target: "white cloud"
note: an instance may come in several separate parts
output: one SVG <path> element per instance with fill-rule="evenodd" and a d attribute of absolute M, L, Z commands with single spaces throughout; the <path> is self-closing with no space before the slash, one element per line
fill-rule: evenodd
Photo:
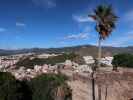
<path fill-rule="evenodd" d="M 72 16 L 75 21 L 80 22 L 93 22 L 95 21 L 91 18 L 87 16 L 78 16 L 74 15 Z"/>
<path fill-rule="evenodd" d="M 88 39 L 89 38 L 89 34 L 87 33 L 81 33 L 77 34 L 72 34 L 65 37 L 64 39 Z"/>
<path fill-rule="evenodd" d="M 65 44 L 67 42 L 63 41 L 59 41 L 58 43 L 61 44 Z"/>
<path fill-rule="evenodd" d="M 32 1 L 35 5 L 47 8 L 51 8 L 56 7 L 56 3 L 55 0 L 32 0 Z"/>
<path fill-rule="evenodd" d="M 131 32 L 127 32 L 127 34 L 125 34 L 125 35 L 114 39 L 105 43 L 104 41 L 103 45 L 108 46 L 123 46 L 127 45 L 128 42 L 133 40 L 133 31 L 129 31 Z"/>
<path fill-rule="evenodd" d="M 91 30 L 92 30 L 90 26 L 86 26 L 83 31 L 84 32 L 91 32 Z"/>
<path fill-rule="evenodd" d="M 16 26 L 18 26 L 23 27 L 27 25 L 25 24 L 20 22 L 16 22 Z"/>
<path fill-rule="evenodd" d="M 0 30 L 0 32 L 5 32 L 6 30 L 6 29 L 1 27 Z"/>
<path fill-rule="evenodd" d="M 124 15 L 124 20 L 130 22 L 128 21 L 133 21 L 133 10 L 132 10 L 128 12 Z"/>

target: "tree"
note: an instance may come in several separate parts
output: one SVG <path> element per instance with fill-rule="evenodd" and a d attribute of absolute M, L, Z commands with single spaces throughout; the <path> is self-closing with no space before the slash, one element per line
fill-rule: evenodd
<path fill-rule="evenodd" d="M 100 67 L 101 53 L 101 41 L 106 39 L 108 36 L 109 38 L 109 36 L 114 28 L 115 28 L 116 25 L 115 24 L 117 20 L 118 17 L 116 16 L 112 8 L 112 6 L 108 5 L 110 6 L 106 5 L 99 5 L 94 11 L 94 15 L 89 15 L 89 17 L 91 17 L 96 23 L 96 27 L 95 27 L 97 32 L 99 33 L 99 37 L 98 48 L 99 46 L 98 53 L 98 67 Z"/>
<path fill-rule="evenodd" d="M 115 55 L 113 61 L 112 60 L 113 70 L 117 70 L 117 67 L 124 67 L 133 68 L 133 55 L 132 54 L 124 53 L 123 54 L 119 54 Z"/>
<path fill-rule="evenodd" d="M 66 85 L 65 81 L 67 78 L 63 75 L 47 74 L 43 74 L 45 75 L 41 75 L 35 78 L 30 81 L 30 85 L 29 85 L 31 88 L 33 94 L 32 95 L 32 100 L 72 100 L 70 99 L 71 97 L 71 91 L 67 84 Z"/>
<path fill-rule="evenodd" d="M 0 72 L 0 100 L 72 100 L 72 92 L 71 90 L 65 81 L 67 80 L 67 77 L 63 75 L 57 74 L 59 75 L 51 74 L 47 74 L 41 75 L 35 78 L 31 79 L 31 81 L 24 80 L 22 81 L 16 80 L 14 76 L 13 77 L 10 73 L 4 72 Z"/>
<path fill-rule="evenodd" d="M 14 77 L 9 73 L 0 72 L 0 100 L 25 100 L 23 98 L 23 94 L 20 90 L 21 86 L 20 82 L 15 79 L 15 77 Z"/>
<path fill-rule="evenodd" d="M 94 67 L 100 67 L 101 65 L 101 61 L 100 63 L 102 50 L 101 45 L 101 41 L 106 39 L 111 33 L 112 31 L 115 27 L 116 26 L 115 23 L 116 22 L 118 17 L 114 14 L 112 7 L 113 6 L 108 5 L 110 6 L 106 5 L 100 5 L 94 10 L 94 14 L 92 15 L 87 15 L 90 17 L 96 22 L 96 27 L 95 25 L 96 30 L 99 34 L 97 35 L 99 35 L 98 39 L 99 37 L 98 48 L 99 46 L 98 53 L 98 64 Z M 94 75 L 93 77 L 94 72 L 93 70 L 92 75 L 92 94 L 93 100 L 95 100 L 95 88 Z M 101 93 L 99 96 L 99 100 L 101 100 L 101 95 L 100 97 Z"/>

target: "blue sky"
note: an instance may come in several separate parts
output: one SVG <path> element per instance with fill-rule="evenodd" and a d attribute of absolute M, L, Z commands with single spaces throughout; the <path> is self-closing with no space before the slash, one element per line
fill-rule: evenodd
<path fill-rule="evenodd" d="M 112 4 L 113 7 L 116 14 L 120 17 L 117 23 L 117 28 L 113 31 L 111 36 L 102 43 L 103 45 L 112 46 L 132 46 L 133 44 L 133 10 L 132 3 L 133 5 L 133 0 L 0 0 L 0 35 L 1 33 L 0 40 L 0 48 L 3 49 L 13 49 L 28 48 L 39 47 L 41 48 L 60 47 L 78 45 L 88 44 L 97 45 L 97 33 L 94 29 L 95 25 L 94 21 L 87 17 L 87 15 L 92 13 L 94 8 L 98 5 L 101 4 Z"/>

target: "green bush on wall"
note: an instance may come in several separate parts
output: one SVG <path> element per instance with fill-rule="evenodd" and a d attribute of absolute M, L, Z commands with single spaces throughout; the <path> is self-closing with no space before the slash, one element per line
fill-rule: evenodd
<path fill-rule="evenodd" d="M 125 54 L 119 54 L 115 55 L 113 61 L 112 60 L 112 65 L 115 67 L 124 67 L 133 68 L 133 54 L 129 54 L 123 53 Z"/>
<path fill-rule="evenodd" d="M 71 96 L 72 94 L 71 90 L 67 84 L 66 83 L 67 77 L 63 75 L 57 74 L 59 75 L 51 74 L 45 74 L 38 76 L 34 78 L 29 81 L 25 80 L 26 81 L 20 81 L 15 79 L 10 73 L 0 72 L 0 100 L 59 100 L 58 98 L 56 95 L 58 93 L 58 89 L 61 89 L 61 91 L 63 95 L 59 96 L 59 98 L 61 97 L 62 99 L 59 99 L 62 100 L 72 100 Z"/>
<path fill-rule="evenodd" d="M 65 95 L 66 96 L 61 100 L 65 100 L 65 97 L 69 96 L 67 95 L 72 93 L 71 92 L 70 90 L 69 92 L 69 89 L 66 83 L 65 84 L 66 77 L 62 75 L 47 74 L 43 75 L 42 75 L 38 77 L 31 80 L 30 84 L 33 95 L 32 96 L 32 100 L 59 100 L 54 98 L 56 98 L 54 94 L 54 93 L 58 91 L 55 90 L 59 87 L 62 87 L 63 85 L 63 91 L 62 91 L 63 93 L 65 89 L 66 90 L 68 90 L 67 92 L 65 91 Z"/>
<path fill-rule="evenodd" d="M 24 94 L 21 90 L 22 89 L 21 84 L 20 82 L 15 79 L 15 77 L 14 77 L 9 73 L 0 72 L 0 100 L 24 100 L 24 96 L 23 98 Z"/>

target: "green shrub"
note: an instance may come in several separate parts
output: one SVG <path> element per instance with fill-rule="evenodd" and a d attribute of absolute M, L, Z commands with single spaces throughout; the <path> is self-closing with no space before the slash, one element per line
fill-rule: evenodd
<path fill-rule="evenodd" d="M 21 85 L 19 81 L 18 81 L 9 73 L 0 72 L 0 100 L 24 100 L 23 96 L 23 92 L 22 94 L 20 87 L 21 89 Z"/>
<path fill-rule="evenodd" d="M 116 55 L 115 55 L 113 60 L 112 63 L 114 67 L 126 67 L 133 68 L 133 55 L 131 54 L 118 54 Z"/>
<path fill-rule="evenodd" d="M 65 84 L 66 77 L 62 76 L 62 75 L 46 74 L 45 75 L 41 75 L 31 80 L 30 84 L 33 95 L 32 93 L 32 100 L 55 100 L 55 97 L 54 92 L 55 94 L 58 87 L 62 87 L 63 85 L 63 90 L 69 89 L 66 83 Z M 67 96 L 67 94 L 68 94 L 70 93 L 65 93 L 66 94 L 65 96 Z M 66 98 L 62 99 L 62 100 L 66 100 L 64 99 Z"/>
<path fill-rule="evenodd" d="M 6 73 L 0 72 L 0 100 L 59 100 L 57 95 L 55 95 L 59 93 L 57 92 L 62 92 L 63 94 L 64 95 L 60 95 L 59 98 L 61 97 L 62 99 L 60 100 L 72 100 L 71 97 L 71 91 L 69 87 L 65 82 L 67 79 L 67 77 L 63 75 L 47 74 L 41 75 L 29 81 L 25 80 L 26 81 L 19 81 L 14 78 L 10 73 Z M 57 91 L 60 89 L 62 91 Z M 58 99 L 55 99 L 56 98 Z"/>

